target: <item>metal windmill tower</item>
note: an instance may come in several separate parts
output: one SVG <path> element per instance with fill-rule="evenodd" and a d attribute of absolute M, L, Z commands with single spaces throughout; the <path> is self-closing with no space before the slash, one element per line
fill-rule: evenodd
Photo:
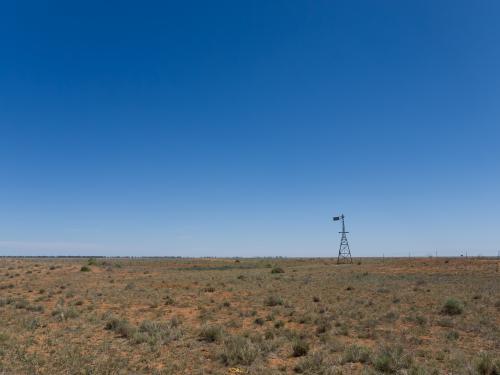
<path fill-rule="evenodd" d="M 346 234 L 350 232 L 346 232 L 345 227 L 344 215 L 342 213 L 342 215 L 335 217 L 333 217 L 333 221 L 337 221 L 342 220 L 342 231 L 338 233 L 342 234 L 341 235 L 337 264 L 344 263 L 352 263 L 352 259 L 350 250 Z"/>

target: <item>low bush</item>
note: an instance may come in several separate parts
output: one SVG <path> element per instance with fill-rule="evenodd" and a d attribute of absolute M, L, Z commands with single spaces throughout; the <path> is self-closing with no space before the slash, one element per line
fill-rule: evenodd
<path fill-rule="evenodd" d="M 446 338 L 449 340 L 457 340 L 459 337 L 459 333 L 456 331 L 450 331 L 446 333 Z"/>
<path fill-rule="evenodd" d="M 277 329 L 283 328 L 285 326 L 285 322 L 283 320 L 279 320 L 275 322 L 274 327 Z"/>
<path fill-rule="evenodd" d="M 41 327 L 42 325 L 39 318 L 27 318 L 29 319 L 24 319 L 22 322 L 24 328 L 28 330 L 33 331 Z"/>
<path fill-rule="evenodd" d="M 62 321 L 64 321 L 68 319 L 72 319 L 78 317 L 79 314 L 77 310 L 72 307 L 66 308 L 64 306 L 58 305 L 52 312 L 52 316 L 54 316 L 57 320 Z"/>
<path fill-rule="evenodd" d="M 307 354 L 309 350 L 309 345 L 306 341 L 302 340 L 299 339 L 294 342 L 292 346 L 292 353 L 294 357 L 299 357 L 303 356 Z"/>
<path fill-rule="evenodd" d="M 95 259 L 93 258 L 89 258 L 87 263 L 88 263 L 89 266 L 96 265 L 97 265 L 97 263 Z"/>
<path fill-rule="evenodd" d="M 44 307 L 41 305 L 30 305 L 25 308 L 29 311 L 36 312 L 44 312 Z"/>
<path fill-rule="evenodd" d="M 263 318 L 259 317 L 255 319 L 254 322 L 255 324 L 259 325 L 263 325 L 265 324 L 265 320 Z"/>
<path fill-rule="evenodd" d="M 463 307 L 461 303 L 457 300 L 452 298 L 449 298 L 445 303 L 440 311 L 444 314 L 451 315 L 458 315 L 462 313 L 463 311 Z"/>
<path fill-rule="evenodd" d="M 371 353 L 370 349 L 362 346 L 356 345 L 351 345 L 345 349 L 342 358 L 342 363 L 370 363 Z"/>
<path fill-rule="evenodd" d="M 253 343 L 247 338 L 240 336 L 229 336 L 224 342 L 224 346 L 220 354 L 220 358 L 222 362 L 226 365 L 251 365 L 259 355 L 260 351 L 257 345 Z"/>
<path fill-rule="evenodd" d="M 120 319 L 116 317 L 112 317 L 106 324 L 105 328 L 114 332 L 125 338 L 132 338 L 134 335 L 137 329 L 130 324 L 126 319 Z"/>
<path fill-rule="evenodd" d="M 222 327 L 217 325 L 212 325 L 210 326 L 209 325 L 202 327 L 202 328 L 199 335 L 201 340 L 209 342 L 214 342 L 219 341 L 223 338 L 224 334 L 224 331 Z"/>
<path fill-rule="evenodd" d="M 165 305 L 172 305 L 176 302 L 175 301 L 170 295 L 168 295 L 164 298 L 165 302 Z"/>
<path fill-rule="evenodd" d="M 328 319 L 322 318 L 324 319 L 319 319 L 316 321 L 317 329 L 316 327 L 316 332 L 317 334 L 321 334 L 325 333 L 331 329 L 331 323 Z"/>
<path fill-rule="evenodd" d="M 316 352 L 301 359 L 294 368 L 294 371 L 297 373 L 311 375 L 327 375 L 334 374 L 332 366 L 325 362 L 324 355 L 320 352 Z"/>
<path fill-rule="evenodd" d="M 274 306 L 283 305 L 284 303 L 283 299 L 281 297 L 277 296 L 269 296 L 264 300 L 264 304 L 267 306 L 274 307 Z"/>
<path fill-rule="evenodd" d="M 162 345 L 168 343 L 181 337 L 182 333 L 178 327 L 177 321 L 162 322 L 145 320 L 140 325 L 132 337 L 133 341 L 136 343 L 143 343 L 145 342 L 151 345 Z"/>
<path fill-rule="evenodd" d="M 166 322 L 144 320 L 138 328 L 132 325 L 125 319 L 121 319 L 114 317 L 107 321 L 107 323 L 105 328 L 115 332 L 121 336 L 128 339 L 137 344 L 147 343 L 153 346 L 166 344 L 181 337 L 182 333 L 178 327 L 180 323 L 177 319 L 174 318 Z"/>
<path fill-rule="evenodd" d="M 401 370 L 410 368 L 414 359 L 409 354 L 404 352 L 402 348 L 398 346 L 399 347 L 390 348 L 388 347 L 384 348 L 378 353 L 373 362 L 375 369 L 383 372 L 390 373 L 399 373 Z"/>
<path fill-rule="evenodd" d="M 271 273 L 274 274 L 284 273 L 285 272 L 283 268 L 276 266 L 271 269 Z"/>
<path fill-rule="evenodd" d="M 29 306 L 29 302 L 25 299 L 20 299 L 16 301 L 14 305 L 16 309 L 25 309 Z"/>
<path fill-rule="evenodd" d="M 500 358 L 495 359 L 492 355 L 486 352 L 481 352 L 475 362 L 475 366 L 477 371 L 480 375 L 496 375 L 500 374 Z"/>
<path fill-rule="evenodd" d="M 421 326 L 422 326 L 426 325 L 427 321 L 427 319 L 423 316 L 419 315 L 418 314 L 415 318 L 416 323 Z"/>

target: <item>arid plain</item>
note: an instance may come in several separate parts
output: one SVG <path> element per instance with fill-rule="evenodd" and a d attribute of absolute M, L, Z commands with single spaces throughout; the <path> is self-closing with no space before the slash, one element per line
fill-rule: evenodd
<path fill-rule="evenodd" d="M 353 264 L 336 265 L 334 259 L 210 259 L 1 258 L 0 266 L 0 372 L 7 374 L 355 374 L 393 373 L 398 374 L 498 374 L 500 370 L 500 273 L 498 259 L 431 258 L 393 259 L 356 259 Z"/>

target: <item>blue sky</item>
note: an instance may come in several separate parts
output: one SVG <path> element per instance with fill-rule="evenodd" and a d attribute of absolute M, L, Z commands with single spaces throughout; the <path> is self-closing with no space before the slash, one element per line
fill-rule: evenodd
<path fill-rule="evenodd" d="M 457 255 L 467 250 L 469 254 L 496 255 L 500 247 L 500 73 L 500 26 L 498 19 L 500 4 L 496 1 L 210 1 L 105 1 L 2 1 L 0 9 L 0 255 L 64 254 L 222 256 L 337 256 L 339 226 L 330 217 L 345 213 L 354 256 L 403 255 Z"/>

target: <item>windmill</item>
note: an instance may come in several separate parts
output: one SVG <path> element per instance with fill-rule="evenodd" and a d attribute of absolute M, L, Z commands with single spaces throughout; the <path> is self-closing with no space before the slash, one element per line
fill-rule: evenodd
<path fill-rule="evenodd" d="M 338 221 L 342 220 L 342 231 L 340 232 L 341 236 L 340 244 L 339 249 L 338 255 L 337 264 L 344 263 L 352 263 L 352 259 L 350 250 L 349 245 L 346 234 L 350 232 L 346 232 L 345 227 L 344 215 L 343 214 L 339 215 L 341 216 L 333 217 L 333 221 Z"/>

